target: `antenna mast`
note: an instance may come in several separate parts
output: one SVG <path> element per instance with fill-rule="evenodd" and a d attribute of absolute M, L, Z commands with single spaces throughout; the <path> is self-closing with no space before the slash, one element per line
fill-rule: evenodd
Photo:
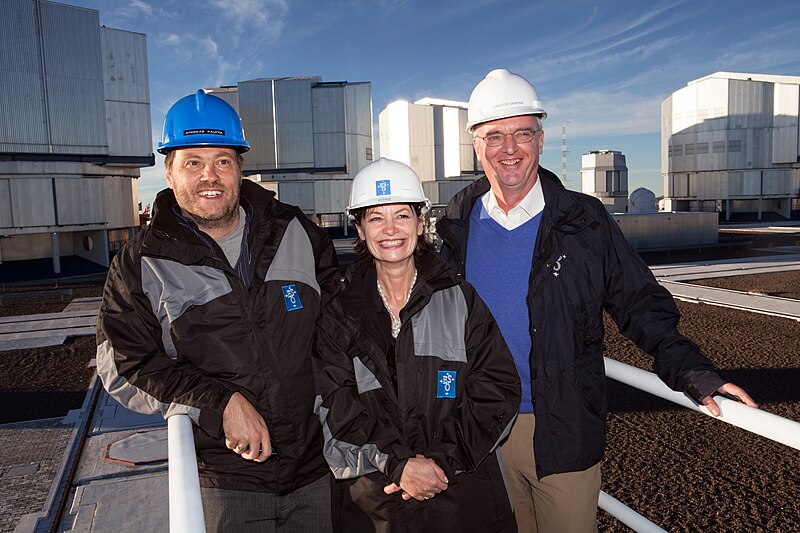
<path fill-rule="evenodd" d="M 568 181 L 566 167 L 567 169 L 566 155 L 567 157 L 566 142 L 566 126 L 567 122 L 562 122 L 561 125 L 562 149 L 562 180 L 566 188 L 568 188 Z"/>

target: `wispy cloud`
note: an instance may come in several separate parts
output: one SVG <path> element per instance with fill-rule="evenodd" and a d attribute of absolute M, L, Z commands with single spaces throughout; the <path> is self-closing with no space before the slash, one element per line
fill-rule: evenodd
<path fill-rule="evenodd" d="M 586 91 L 578 90 L 561 96 L 545 104 L 549 115 L 546 126 L 550 129 L 559 123 L 569 121 L 570 135 L 578 138 L 596 136 L 600 137 L 656 132 L 660 132 L 660 99 L 652 96 L 641 96 L 625 92 L 611 93 L 604 91 L 590 90 Z"/>
<path fill-rule="evenodd" d="M 225 20 L 227 24 L 233 24 L 227 28 L 232 38 L 237 39 L 239 33 L 246 29 L 257 30 L 259 34 L 259 38 L 273 41 L 280 38 L 285 26 L 285 18 L 289 10 L 289 5 L 286 0 L 210 0 L 210 5 L 215 8 L 215 14 Z"/>

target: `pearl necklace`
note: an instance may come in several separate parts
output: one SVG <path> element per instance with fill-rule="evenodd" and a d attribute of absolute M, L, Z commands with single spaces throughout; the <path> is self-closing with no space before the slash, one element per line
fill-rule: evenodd
<path fill-rule="evenodd" d="M 391 320 L 391 336 L 396 339 L 399 333 L 401 326 L 401 322 L 399 316 L 395 317 L 381 287 L 380 281 L 378 279 L 377 284 L 378 292 L 384 305 L 390 316 Z M 408 303 L 412 291 L 417 279 L 417 271 L 415 268 L 414 276 L 408 293 L 404 302 L 403 307 Z"/>

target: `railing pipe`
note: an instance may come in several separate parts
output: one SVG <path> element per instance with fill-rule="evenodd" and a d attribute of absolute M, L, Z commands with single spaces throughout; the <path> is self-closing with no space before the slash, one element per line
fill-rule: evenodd
<path fill-rule="evenodd" d="M 718 396 L 714 396 L 715 400 L 719 405 L 721 413 L 718 419 L 796 449 L 800 451 L 800 422 L 787 419 L 762 410 L 751 408 L 739 402 Z M 606 376 L 680 405 L 711 416 L 708 410 L 703 406 L 699 406 L 682 393 L 671 390 L 654 374 L 606 357 L 605 362 Z"/>
<path fill-rule="evenodd" d="M 174 415 L 167 418 L 168 428 L 169 501 L 170 533 L 205 533 L 205 528 L 203 510 L 200 492 L 199 480 L 191 421 L 188 415 Z"/>
<path fill-rule="evenodd" d="M 626 506 L 621 502 L 601 490 L 598 501 L 598 506 L 638 533 L 666 533 L 666 531 L 636 512 Z"/>

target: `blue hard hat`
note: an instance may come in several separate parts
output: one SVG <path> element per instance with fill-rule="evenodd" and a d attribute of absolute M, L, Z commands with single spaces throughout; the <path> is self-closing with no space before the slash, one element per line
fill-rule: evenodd
<path fill-rule="evenodd" d="M 234 108 L 220 98 L 206 93 L 202 89 L 179 100 L 168 110 L 164 121 L 162 139 L 158 144 L 158 152 L 164 155 L 177 148 L 200 146 L 220 146 L 233 148 L 242 153 L 248 151 L 250 147 L 245 137 L 240 118 Z"/>

